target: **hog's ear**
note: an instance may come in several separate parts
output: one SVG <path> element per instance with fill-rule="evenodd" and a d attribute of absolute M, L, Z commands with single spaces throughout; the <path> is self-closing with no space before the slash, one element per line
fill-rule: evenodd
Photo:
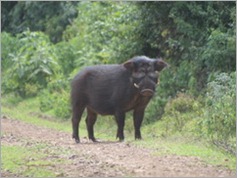
<path fill-rule="evenodd" d="M 123 62 L 123 66 L 127 69 L 131 71 L 133 71 L 134 67 L 134 62 L 130 60 L 126 61 L 124 64 Z"/>
<path fill-rule="evenodd" d="M 162 60 L 160 59 L 156 59 L 155 62 L 155 66 L 154 64 L 155 68 L 155 71 L 160 71 L 158 72 L 162 71 L 165 67 L 168 67 L 168 64 Z"/>

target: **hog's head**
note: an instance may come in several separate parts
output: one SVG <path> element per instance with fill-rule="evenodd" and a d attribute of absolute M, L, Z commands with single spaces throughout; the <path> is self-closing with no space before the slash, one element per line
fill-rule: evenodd
<path fill-rule="evenodd" d="M 145 56 L 139 56 L 131 59 L 127 61 L 123 64 L 125 68 L 131 72 L 131 76 L 130 80 L 135 88 L 139 91 L 142 96 L 148 96 L 148 97 L 153 95 L 155 91 L 156 85 L 159 84 L 159 72 L 163 70 L 168 64 L 162 60 L 160 59 L 152 59 Z"/>

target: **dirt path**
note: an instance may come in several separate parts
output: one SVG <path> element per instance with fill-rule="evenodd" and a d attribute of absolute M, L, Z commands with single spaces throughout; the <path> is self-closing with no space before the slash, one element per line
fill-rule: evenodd
<path fill-rule="evenodd" d="M 50 149 L 66 149 L 69 151 L 57 154 L 57 156 L 71 161 L 70 165 L 67 163 L 57 164 L 52 170 L 59 173 L 58 176 L 65 177 L 81 177 L 79 176 L 87 177 L 91 176 L 98 177 L 106 177 L 110 176 L 123 177 L 130 177 L 134 176 L 139 177 L 208 177 L 222 177 L 233 176 L 234 173 L 224 169 L 205 164 L 200 160 L 198 158 L 185 156 L 176 156 L 172 155 L 168 156 L 154 156 L 151 150 L 138 148 L 135 146 L 125 142 L 109 142 L 93 143 L 83 138 L 81 144 L 75 144 L 70 134 L 49 129 L 44 128 L 29 124 L 20 121 L 7 118 L 3 118 L 1 121 L 2 136 L 1 140 L 2 144 L 15 145 L 13 144 L 28 146 L 35 143 L 45 143 L 49 145 L 48 150 L 49 155 L 48 159 L 53 159 L 53 155 L 50 155 Z M 6 176 L 9 174 L 3 171 L 2 176 Z"/>

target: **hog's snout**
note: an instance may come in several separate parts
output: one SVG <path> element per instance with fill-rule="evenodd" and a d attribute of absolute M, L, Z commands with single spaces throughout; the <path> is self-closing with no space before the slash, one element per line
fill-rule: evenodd
<path fill-rule="evenodd" d="M 144 80 L 146 81 L 142 81 L 139 83 L 134 83 L 134 87 L 138 89 L 139 91 L 140 89 L 140 94 L 143 96 L 148 97 L 153 96 L 155 91 L 155 85 L 156 87 L 155 83 L 148 80 Z"/>
<path fill-rule="evenodd" d="M 154 91 L 150 89 L 144 89 L 140 92 L 141 94 L 142 95 L 148 97 L 148 96 L 152 96 L 154 93 Z"/>

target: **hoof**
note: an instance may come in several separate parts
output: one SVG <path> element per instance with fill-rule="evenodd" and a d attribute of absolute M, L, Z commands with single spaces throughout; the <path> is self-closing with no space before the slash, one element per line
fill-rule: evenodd
<path fill-rule="evenodd" d="M 79 139 L 75 139 L 75 143 L 77 144 L 81 142 L 80 141 Z"/>
<path fill-rule="evenodd" d="M 92 140 L 90 141 L 97 143 L 95 142 L 99 142 L 97 139 L 93 138 L 89 140 Z"/>
<path fill-rule="evenodd" d="M 75 136 L 73 133 L 72 138 L 75 139 L 75 143 L 80 143 L 80 140 L 78 136 Z"/>
<path fill-rule="evenodd" d="M 124 142 L 124 138 L 119 138 L 119 142 Z"/>
<path fill-rule="evenodd" d="M 124 135 L 122 133 L 122 135 L 117 133 L 116 139 L 119 139 L 119 142 L 123 142 L 124 140 Z"/>

